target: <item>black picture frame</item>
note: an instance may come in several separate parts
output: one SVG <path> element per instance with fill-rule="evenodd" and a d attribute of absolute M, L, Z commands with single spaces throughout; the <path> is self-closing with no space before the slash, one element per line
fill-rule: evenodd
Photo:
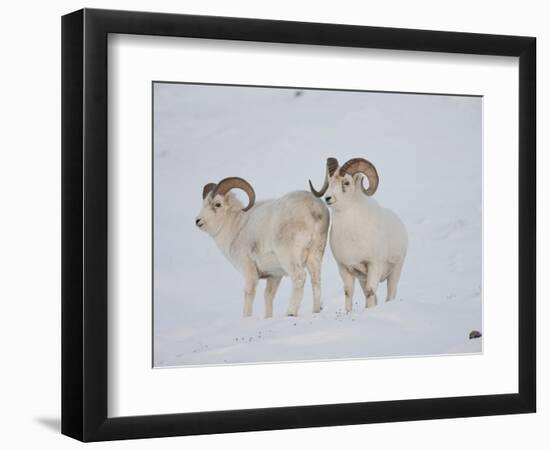
<path fill-rule="evenodd" d="M 92 441 L 342 425 L 536 412 L 536 56 L 536 38 L 528 37 L 447 32 L 236 18 L 84 9 L 64 16 L 62 20 L 62 433 L 83 441 Z M 507 56 L 519 56 L 519 292 L 519 384 L 517 393 L 490 395 L 255 409 L 109 418 L 107 414 L 108 385 L 107 330 L 107 197 L 107 37 L 109 33 L 184 37 L 351 47 Z"/>

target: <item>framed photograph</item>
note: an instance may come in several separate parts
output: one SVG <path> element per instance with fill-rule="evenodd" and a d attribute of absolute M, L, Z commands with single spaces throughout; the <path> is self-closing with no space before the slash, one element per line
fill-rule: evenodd
<path fill-rule="evenodd" d="M 62 433 L 83 441 L 94 441 L 536 412 L 536 39 L 525 37 L 233 18 L 84 9 L 62 17 Z"/>

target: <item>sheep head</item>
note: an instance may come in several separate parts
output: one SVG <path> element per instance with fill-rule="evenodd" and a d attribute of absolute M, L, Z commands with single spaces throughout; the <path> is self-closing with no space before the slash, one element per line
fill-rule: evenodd
<path fill-rule="evenodd" d="M 202 191 L 203 205 L 201 210 L 195 221 L 197 226 L 210 234 L 216 234 L 222 227 L 229 210 L 235 210 L 237 206 L 245 212 L 251 209 L 255 202 L 255 192 L 251 185 L 244 179 L 237 177 L 230 177 L 222 180 L 218 183 L 209 183 L 204 186 Z M 249 200 L 248 204 L 244 209 L 242 206 L 230 192 L 233 189 L 241 189 L 247 194 Z"/>
<path fill-rule="evenodd" d="M 371 196 L 376 192 L 379 183 L 379 179 L 377 171 L 374 165 L 366 159 L 360 158 L 354 158 L 347 161 L 344 165 L 340 166 L 335 158 L 327 158 L 325 178 L 323 186 L 319 191 L 315 189 L 310 180 L 309 182 L 311 193 L 317 197 L 325 196 L 325 200 L 329 206 L 334 204 L 339 197 L 343 197 L 360 190 L 364 195 Z M 363 186 L 363 180 L 365 175 L 369 181 L 369 185 L 368 189 Z"/>

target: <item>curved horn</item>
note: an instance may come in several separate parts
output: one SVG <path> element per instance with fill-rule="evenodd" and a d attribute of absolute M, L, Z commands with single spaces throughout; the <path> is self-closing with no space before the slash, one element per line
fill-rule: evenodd
<path fill-rule="evenodd" d="M 326 171 L 325 178 L 323 186 L 319 192 L 313 186 L 311 180 L 309 180 L 309 186 L 312 193 L 314 195 L 317 197 L 322 197 L 328 188 L 329 183 L 329 179 L 335 172 L 338 168 L 339 164 L 336 158 L 328 157 L 326 164 Z"/>
<path fill-rule="evenodd" d="M 218 194 L 225 195 L 230 189 L 238 188 L 244 191 L 248 195 L 249 199 L 249 204 L 242 211 L 247 211 L 254 205 L 255 201 L 255 194 L 254 190 L 250 184 L 245 180 L 241 178 L 237 177 L 230 177 L 224 179 L 220 181 L 214 189 L 212 196 L 213 197 Z"/>
<path fill-rule="evenodd" d="M 203 188 L 202 195 L 203 201 L 209 193 L 214 189 L 216 188 L 216 183 L 207 183 Z"/>
<path fill-rule="evenodd" d="M 368 177 L 369 183 L 369 188 L 366 190 L 361 181 L 362 191 L 368 196 L 372 196 L 376 191 L 378 187 L 379 183 L 379 177 L 377 171 L 375 167 L 372 163 L 365 159 L 361 158 L 353 158 L 346 162 L 340 169 L 340 176 L 346 173 L 352 175 L 352 176 L 358 173 L 361 173 Z"/>

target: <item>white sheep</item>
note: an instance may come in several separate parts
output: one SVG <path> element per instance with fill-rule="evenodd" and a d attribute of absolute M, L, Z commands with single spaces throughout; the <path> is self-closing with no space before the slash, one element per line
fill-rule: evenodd
<path fill-rule="evenodd" d="M 395 298 L 398 284 L 407 251 L 408 239 L 406 228 L 397 215 L 390 210 L 382 207 L 371 197 L 377 190 L 379 179 L 376 169 L 373 164 L 363 158 L 353 158 L 340 167 L 336 158 L 328 158 L 324 184 L 320 191 L 315 190 L 310 180 L 310 191 L 317 197 L 325 196 L 325 200 L 332 210 L 332 222 L 330 234 L 330 245 L 344 284 L 346 312 L 351 312 L 355 278 L 357 278 L 366 298 L 366 308 L 377 304 L 376 292 L 379 283 L 387 279 L 387 301 Z M 369 179 L 369 188 L 365 189 L 363 185 L 363 174 Z"/>
<path fill-rule="evenodd" d="M 273 317 L 273 299 L 282 277 L 288 275 L 291 279 L 293 287 L 287 315 L 296 317 L 302 299 L 306 275 L 305 268 L 309 272 L 313 291 L 313 312 L 318 313 L 321 309 L 321 265 L 327 238 L 329 222 L 329 211 L 322 201 L 305 191 L 292 192 L 278 199 L 255 203 L 255 194 L 251 185 L 242 178 L 233 177 L 224 179 L 217 184 L 210 183 L 203 187 L 203 207 L 196 219 L 196 225 L 211 236 L 226 257 L 244 277 L 245 281 L 243 314 L 246 318 L 252 314 L 252 304 L 259 279 L 266 279 L 265 300 L 265 318 Z M 247 208 L 230 192 L 234 187 L 244 190 L 250 199 Z"/>

